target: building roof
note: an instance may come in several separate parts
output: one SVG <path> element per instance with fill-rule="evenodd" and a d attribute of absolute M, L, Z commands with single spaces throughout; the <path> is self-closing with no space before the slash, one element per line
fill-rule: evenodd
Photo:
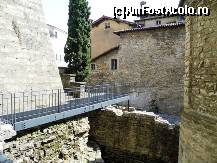
<path fill-rule="evenodd" d="M 134 21 L 137 22 L 145 20 L 149 20 L 162 18 L 173 17 L 178 17 L 178 15 L 160 15 L 162 16 L 158 15 L 152 16 L 153 15 L 149 15 L 145 16 L 140 18 L 142 19 L 136 20 Z"/>
<path fill-rule="evenodd" d="M 104 15 L 92 23 L 92 27 L 94 27 L 101 23 L 102 22 L 106 20 L 111 20 L 115 21 L 119 23 L 123 23 L 131 25 L 134 25 L 136 23 L 128 21 L 120 19 L 116 19 L 111 17 L 105 16 Z"/>
<path fill-rule="evenodd" d="M 49 24 L 46 25 L 48 26 L 59 31 L 63 33 L 68 34 L 67 32 L 59 28 Z"/>
<path fill-rule="evenodd" d="M 115 50 L 118 50 L 119 48 L 119 46 L 116 46 L 104 52 L 98 56 L 97 57 L 90 59 L 93 61 L 94 61 L 103 56 L 106 55 Z"/>
<path fill-rule="evenodd" d="M 122 33 L 136 32 L 138 31 L 153 30 L 158 29 L 171 28 L 175 28 L 183 26 L 185 26 L 185 23 L 181 23 L 181 22 L 179 23 L 174 23 L 163 25 L 156 26 L 150 27 L 145 27 L 135 28 L 123 30 L 113 32 L 116 34 L 119 35 Z"/>

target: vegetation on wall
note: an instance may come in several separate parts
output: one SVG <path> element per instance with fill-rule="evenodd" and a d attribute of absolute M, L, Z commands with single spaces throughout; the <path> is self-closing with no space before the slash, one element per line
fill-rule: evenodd
<path fill-rule="evenodd" d="M 68 72 L 76 75 L 76 81 L 84 81 L 87 76 L 89 72 L 90 58 L 90 31 L 91 29 L 89 17 L 90 15 L 90 9 L 88 6 L 88 2 L 85 0 L 70 0 L 69 3 L 69 9 L 68 30 L 68 36 L 64 51 L 65 53 L 65 60 L 68 64 Z"/>

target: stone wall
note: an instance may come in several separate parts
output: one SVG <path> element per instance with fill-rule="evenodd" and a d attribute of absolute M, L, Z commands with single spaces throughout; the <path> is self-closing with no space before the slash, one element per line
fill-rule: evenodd
<path fill-rule="evenodd" d="M 55 56 L 53 52 L 52 47 L 48 35 L 48 31 L 43 13 L 41 0 L 35 1 L 37 0 L 1 0 L 0 3 L 0 71 L 0 91 L 10 91 L 15 92 L 34 90 L 41 90 L 58 89 L 62 88 L 62 86 L 57 66 L 55 60 Z"/>
<path fill-rule="evenodd" d="M 77 117 L 70 120 L 60 122 L 53 124 L 48 125 L 31 130 L 27 131 L 22 131 L 21 133 L 17 133 L 16 137 L 6 143 L 4 147 L 4 154 L 9 158 L 14 161 L 23 163 L 44 162 L 48 163 L 68 161 L 69 162 L 78 163 L 82 162 L 83 163 L 90 161 L 95 162 L 96 159 L 100 160 L 101 156 L 100 150 L 91 147 L 87 146 L 89 129 L 90 129 L 88 118 Z"/>
<path fill-rule="evenodd" d="M 185 70 L 185 87 L 184 108 L 184 112 L 182 116 L 180 135 L 180 142 L 179 163 L 217 163 L 217 101 L 216 103 L 217 96 L 217 87 L 216 83 L 217 77 L 216 73 L 217 71 L 217 60 L 216 56 L 217 48 L 217 27 L 216 29 L 217 21 L 217 1 L 193 0 L 185 0 L 186 4 L 193 7 L 205 6 L 210 8 L 211 12 L 211 16 L 193 17 L 187 17 L 186 20 L 187 35 L 186 41 Z"/>
<path fill-rule="evenodd" d="M 100 58 L 93 61 L 91 62 L 94 63 L 96 65 L 96 69 L 91 71 L 91 75 L 89 75 L 87 80 L 89 84 L 95 85 L 98 84 L 102 84 L 103 82 L 110 81 L 114 81 L 116 78 L 118 72 L 116 71 L 111 70 L 111 59 L 116 59 L 118 54 L 118 49 L 116 49 L 105 55 L 101 56 Z"/>
<path fill-rule="evenodd" d="M 144 109 L 148 109 L 149 104 L 152 100 L 156 101 L 160 111 L 178 115 L 183 108 L 183 94 L 184 88 L 183 84 L 184 66 L 185 32 L 184 25 L 176 27 L 159 29 L 161 28 L 149 30 L 130 32 L 120 34 L 121 39 L 119 51 L 114 51 L 95 60 L 97 70 L 91 73 L 89 82 L 94 83 L 103 82 L 135 82 L 142 83 L 144 89 L 138 88 L 139 92 L 134 93 L 132 96 L 133 101 L 130 103 L 139 104 L 134 107 Z M 111 59 L 118 59 L 118 70 L 111 70 Z"/>
<path fill-rule="evenodd" d="M 169 17 L 161 17 L 155 18 L 157 17 L 148 18 L 137 20 L 136 21 L 137 23 L 145 26 L 146 27 L 150 27 L 157 26 L 156 21 L 161 21 L 162 26 L 163 25 L 172 23 L 176 23 L 180 21 L 180 17 L 178 16 L 171 16 Z"/>
<path fill-rule="evenodd" d="M 5 143 L 4 141 L 13 137 L 16 135 L 16 131 L 14 129 L 12 125 L 6 124 L 0 121 L 0 162 L 6 163 L 7 161 L 8 163 L 13 162 L 7 158 L 7 157 L 3 155 L 3 147 Z"/>
<path fill-rule="evenodd" d="M 107 108 L 108 109 L 98 112 L 94 112 L 89 116 L 90 126 L 90 138 L 97 142 L 100 147 L 104 161 L 110 163 L 145 163 L 143 162 L 152 163 L 177 163 L 178 157 L 179 131 L 179 127 L 175 125 L 172 125 L 161 119 L 156 115 L 152 113 L 138 112 L 129 112 L 117 109 Z"/>

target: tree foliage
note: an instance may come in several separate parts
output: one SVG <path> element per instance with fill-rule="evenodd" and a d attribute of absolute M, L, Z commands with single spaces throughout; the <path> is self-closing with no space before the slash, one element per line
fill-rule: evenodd
<path fill-rule="evenodd" d="M 75 74 L 76 74 L 76 81 L 84 81 L 89 72 L 90 56 L 90 30 L 91 30 L 89 17 L 90 15 L 90 9 L 88 6 L 88 2 L 85 0 L 69 0 L 69 7 L 68 32 L 68 36 L 64 51 L 65 53 L 65 60 L 68 64 L 68 69 L 70 73 Z"/>

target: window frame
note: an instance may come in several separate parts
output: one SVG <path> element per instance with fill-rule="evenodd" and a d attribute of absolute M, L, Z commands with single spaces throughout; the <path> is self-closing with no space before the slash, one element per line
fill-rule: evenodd
<path fill-rule="evenodd" d="M 58 38 L 58 33 L 59 32 L 55 31 L 55 38 Z"/>
<path fill-rule="evenodd" d="M 111 28 L 111 26 L 110 22 L 105 22 L 105 26 L 104 29 L 106 30 Z"/>
<path fill-rule="evenodd" d="M 118 60 L 116 59 L 111 59 L 111 70 L 117 70 L 118 68 Z"/>
<path fill-rule="evenodd" d="M 91 63 L 91 71 L 95 71 L 96 69 L 96 63 Z M 93 69 L 93 67 L 94 67 L 94 68 Z"/>
<path fill-rule="evenodd" d="M 156 20 L 156 25 L 161 25 L 162 24 L 161 20 Z"/>

